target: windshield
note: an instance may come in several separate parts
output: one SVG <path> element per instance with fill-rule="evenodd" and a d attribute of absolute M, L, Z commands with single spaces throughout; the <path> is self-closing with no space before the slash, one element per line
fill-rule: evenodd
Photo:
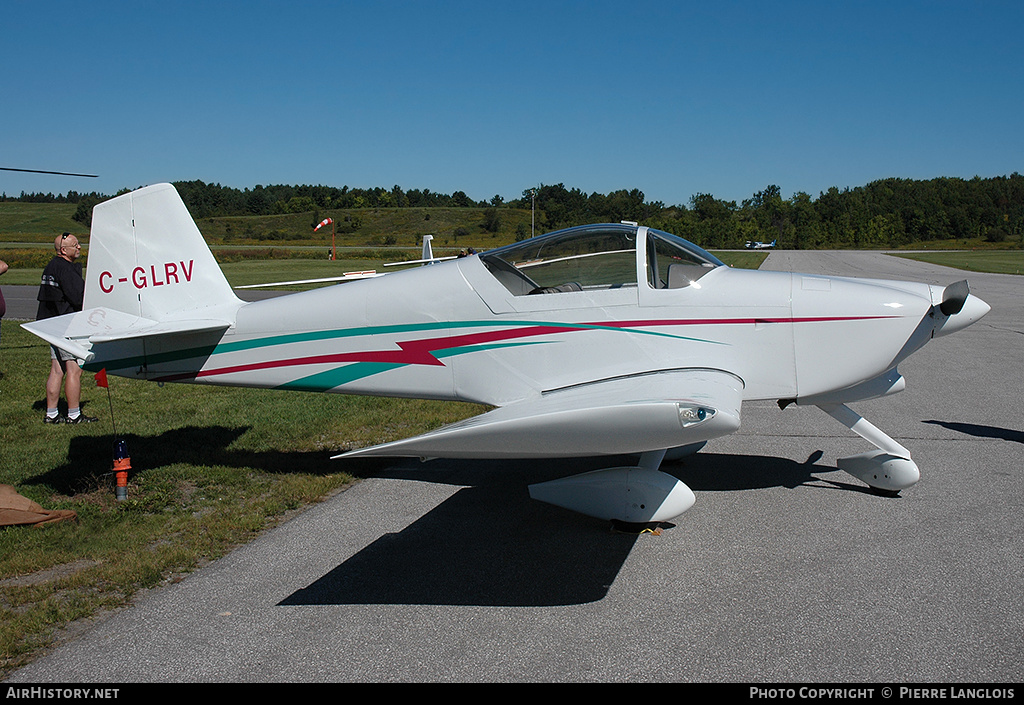
<path fill-rule="evenodd" d="M 712 269 L 719 266 L 725 266 L 723 262 L 690 242 L 671 234 L 655 230 L 649 230 L 647 247 L 648 269 L 648 284 L 655 289 L 669 289 L 682 288 L 692 284 Z"/>

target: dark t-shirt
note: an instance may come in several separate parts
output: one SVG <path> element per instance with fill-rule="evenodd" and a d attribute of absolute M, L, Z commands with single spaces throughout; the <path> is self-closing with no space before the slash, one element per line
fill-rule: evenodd
<path fill-rule="evenodd" d="M 37 299 L 39 303 L 37 314 L 38 320 L 82 310 L 84 295 L 84 283 L 81 264 L 70 262 L 56 255 L 43 270 L 42 279 Z"/>

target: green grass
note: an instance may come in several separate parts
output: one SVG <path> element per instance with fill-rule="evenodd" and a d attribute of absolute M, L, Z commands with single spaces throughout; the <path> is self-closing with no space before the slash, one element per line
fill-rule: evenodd
<path fill-rule="evenodd" d="M 738 268 L 758 269 L 770 253 L 764 252 L 732 251 L 715 251 L 711 253 L 727 265 Z"/>
<path fill-rule="evenodd" d="M 1019 275 L 1024 273 L 1024 251 L 1018 250 L 984 250 L 982 251 L 952 251 L 934 252 L 892 253 L 898 256 L 939 265 L 970 271 Z"/>
<path fill-rule="evenodd" d="M 54 238 L 63 232 L 71 232 L 80 236 L 88 236 L 88 228 L 71 219 L 78 206 L 74 204 L 43 204 L 12 202 L 0 202 L 0 241 L 9 242 L 26 242 L 44 244 L 52 244 Z M 1 255 L 0 259 L 7 259 Z"/>
<path fill-rule="evenodd" d="M 262 244 L 298 245 L 323 248 L 324 254 L 330 248 L 394 246 L 420 248 L 424 234 L 434 235 L 434 247 L 489 249 L 514 241 L 517 225 L 529 229 L 531 214 L 528 210 L 500 208 L 500 226 L 497 232 L 487 232 L 483 227 L 485 208 L 371 208 L 367 209 L 332 209 L 294 214 L 270 216 L 201 218 L 196 223 L 206 239 L 213 245 Z M 334 220 L 334 232 L 329 226 L 314 233 L 313 228 L 319 221 L 328 217 Z"/>
<path fill-rule="evenodd" d="M 382 261 L 366 259 L 329 261 L 325 259 L 312 260 L 306 259 L 261 261 L 243 261 L 223 264 L 222 269 L 231 286 L 244 286 L 277 282 L 316 279 L 341 276 L 344 272 L 374 270 L 378 272 L 387 272 L 393 268 L 384 268 Z"/>
<path fill-rule="evenodd" d="M 50 426 L 42 424 L 44 383 L 50 360 L 47 345 L 11 322 L 5 321 L 0 348 L 0 480 L 47 509 L 73 510 L 78 520 L 39 527 L 0 528 L 0 678 L 44 648 L 65 625 L 127 603 L 137 591 L 175 579 L 251 539 L 289 514 L 344 488 L 356 479 L 354 473 L 373 464 L 331 461 L 329 456 L 345 450 L 416 434 L 479 412 L 481 407 L 465 404 L 182 385 L 163 386 L 110 376 L 110 398 L 88 372 L 83 377 L 83 407 L 101 421 L 85 426 Z M 126 501 L 116 500 L 112 464 L 111 400 L 119 438 L 126 440 L 132 467 Z"/>
<path fill-rule="evenodd" d="M 323 248 L 324 252 L 333 245 L 340 248 L 394 246 L 419 248 L 424 234 L 434 235 L 434 246 L 443 247 L 488 249 L 513 241 L 518 227 L 529 229 L 531 217 L 530 210 L 499 209 L 500 228 L 494 233 L 483 230 L 485 208 L 370 208 L 366 209 L 332 209 L 313 212 L 266 216 L 198 218 L 196 222 L 207 241 L 216 246 L 255 245 L 285 245 Z M 25 242 L 45 245 L 62 232 L 68 231 L 87 239 L 88 228 L 72 219 L 77 207 L 73 204 L 39 204 L 15 202 L 0 202 L 0 242 Z M 313 227 L 326 216 L 334 219 L 334 232 L 328 227 L 314 233 Z"/>

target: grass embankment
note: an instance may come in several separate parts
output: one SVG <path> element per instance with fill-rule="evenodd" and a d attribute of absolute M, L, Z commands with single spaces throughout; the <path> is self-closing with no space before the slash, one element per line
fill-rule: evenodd
<path fill-rule="evenodd" d="M 78 206 L 73 204 L 57 204 L 10 202 L 0 202 L 0 241 L 15 243 L 22 242 L 27 243 L 52 244 L 54 237 L 64 232 L 70 232 L 79 237 L 87 237 L 89 229 L 72 219 Z"/>
<path fill-rule="evenodd" d="M 211 247 L 222 250 L 237 247 L 307 248 L 320 252 L 325 259 L 329 249 L 397 247 L 419 249 L 424 235 L 432 235 L 434 247 L 456 251 L 462 248 L 490 249 L 514 241 L 518 235 L 530 235 L 531 211 L 503 208 L 498 210 L 498 223 L 493 231 L 485 229 L 485 208 L 369 208 L 364 209 L 329 209 L 313 212 L 260 216 L 197 218 L 196 224 Z M 0 243 L 23 243 L 46 247 L 63 231 L 73 232 L 87 244 L 89 228 L 73 219 L 77 206 L 66 204 L 40 204 L 0 201 Z M 313 232 L 318 222 L 330 216 L 334 224 Z"/>

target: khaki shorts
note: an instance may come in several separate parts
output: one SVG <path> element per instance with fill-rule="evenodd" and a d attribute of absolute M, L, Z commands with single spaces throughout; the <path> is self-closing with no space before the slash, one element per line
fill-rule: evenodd
<path fill-rule="evenodd" d="M 63 367 L 63 363 L 70 361 L 75 361 L 80 367 L 84 361 L 77 359 L 74 354 L 61 349 L 53 345 L 50 346 L 51 356 L 51 360 L 57 360 L 61 362 Z"/>

